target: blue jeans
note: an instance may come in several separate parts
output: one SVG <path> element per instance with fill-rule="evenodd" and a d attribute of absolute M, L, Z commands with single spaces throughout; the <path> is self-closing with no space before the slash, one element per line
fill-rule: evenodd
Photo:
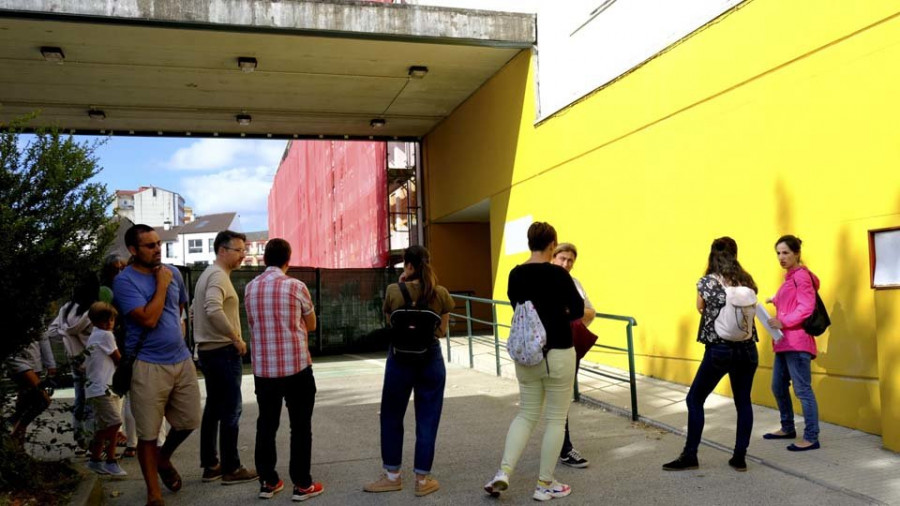
<path fill-rule="evenodd" d="M 753 378 L 758 365 L 758 354 L 755 342 L 749 342 L 707 345 L 704 355 L 689 391 L 686 401 L 688 408 L 688 431 L 684 454 L 689 455 L 696 455 L 700 443 L 705 422 L 704 405 L 705 401 L 718 384 L 724 375 L 728 375 L 731 383 L 734 402 L 737 413 L 737 423 L 734 453 L 744 455 L 748 449 L 753 423 L 753 414 L 751 400 L 751 393 Z"/>
<path fill-rule="evenodd" d="M 207 396 L 201 423 L 200 442 L 200 466 L 206 468 L 213 467 L 220 462 L 216 452 L 216 444 L 218 439 L 223 473 L 230 473 L 240 468 L 241 464 L 237 446 L 239 431 L 239 422 L 242 411 L 242 395 L 241 391 L 242 373 L 242 364 L 241 357 L 234 346 L 230 345 L 213 350 L 199 350 L 198 354 L 200 366 L 205 378 Z"/>
<path fill-rule="evenodd" d="M 71 374 L 73 379 L 74 401 L 72 410 L 74 439 L 77 445 L 83 448 L 87 449 L 87 443 L 93 439 L 93 413 L 91 407 L 87 404 L 85 396 L 85 387 L 87 379 L 84 371 L 80 369 L 77 365 L 73 365 Z"/>
<path fill-rule="evenodd" d="M 416 433 L 414 472 L 425 475 L 431 472 L 435 451 L 436 440 L 442 409 L 446 375 L 440 344 L 436 341 L 422 358 L 414 359 L 395 359 L 392 348 L 388 351 L 382 395 L 380 420 L 381 430 L 381 451 L 384 469 L 396 473 L 401 467 L 404 426 L 403 422 L 411 393 L 415 392 L 414 403 L 415 407 Z"/>
<path fill-rule="evenodd" d="M 819 431 L 817 402 L 811 386 L 811 365 L 812 355 L 806 352 L 780 352 L 775 354 L 775 360 L 773 365 L 772 390 L 780 412 L 781 422 L 781 431 L 786 432 L 795 432 L 794 413 L 789 388 L 792 382 L 796 397 L 800 400 L 805 422 L 804 439 L 810 442 L 817 442 Z"/>

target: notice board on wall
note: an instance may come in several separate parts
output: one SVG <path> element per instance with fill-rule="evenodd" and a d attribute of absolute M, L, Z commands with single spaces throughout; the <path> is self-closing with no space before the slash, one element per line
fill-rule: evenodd
<path fill-rule="evenodd" d="M 873 288 L 900 288 L 900 227 L 890 229 L 874 230 L 869 232 L 871 272 L 871 284 Z"/>

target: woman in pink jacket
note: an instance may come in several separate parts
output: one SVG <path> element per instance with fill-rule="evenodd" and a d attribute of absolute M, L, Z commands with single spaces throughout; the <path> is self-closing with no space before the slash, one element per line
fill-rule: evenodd
<path fill-rule="evenodd" d="M 817 354 L 815 339 L 803 329 L 802 322 L 814 312 L 816 304 L 816 292 L 819 286 L 819 280 L 800 260 L 802 240 L 792 235 L 787 235 L 778 239 L 775 248 L 780 265 L 786 271 L 785 280 L 774 297 L 766 301 L 773 303 L 777 310 L 777 316 L 768 320 L 772 327 L 782 330 L 783 338 L 773 343 L 775 358 L 773 367 L 772 390 L 780 412 L 781 420 L 781 429 L 764 435 L 764 439 L 796 439 L 793 408 L 789 388 L 792 382 L 796 397 L 800 400 L 805 422 L 805 428 L 802 442 L 791 444 L 786 448 L 790 451 L 806 451 L 820 448 L 818 437 L 819 431 L 817 402 L 811 386 L 811 362 Z"/>

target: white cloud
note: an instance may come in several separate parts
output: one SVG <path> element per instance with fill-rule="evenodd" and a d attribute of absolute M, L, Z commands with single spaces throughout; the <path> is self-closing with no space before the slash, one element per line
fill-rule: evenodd
<path fill-rule="evenodd" d="M 264 230 L 268 228 L 267 219 L 267 206 L 268 196 L 277 167 L 277 162 L 270 165 L 229 169 L 214 173 L 188 177 L 181 179 L 181 188 L 188 205 L 192 206 L 195 216 L 226 212 L 237 212 L 240 216 L 240 222 L 244 231 Z"/>
<path fill-rule="evenodd" d="M 256 166 L 261 165 L 277 167 L 280 161 L 287 141 L 253 140 L 225 139 L 202 139 L 185 148 L 178 149 L 166 164 L 168 168 L 179 170 L 220 170 L 238 166 Z"/>

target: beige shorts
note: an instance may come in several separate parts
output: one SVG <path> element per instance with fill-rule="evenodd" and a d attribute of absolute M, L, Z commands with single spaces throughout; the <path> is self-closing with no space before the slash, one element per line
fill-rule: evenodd
<path fill-rule="evenodd" d="M 119 397 L 113 394 L 89 398 L 87 400 L 93 411 L 94 427 L 95 432 L 114 426 L 122 424 L 121 408 L 122 404 Z"/>
<path fill-rule="evenodd" d="M 167 420 L 174 430 L 191 430 L 199 428 L 201 420 L 201 402 L 196 370 L 191 358 L 176 364 L 155 364 L 139 360 L 135 361 L 130 393 L 132 412 L 134 416 L 137 435 L 140 440 L 151 441 L 157 439 L 163 418 Z"/>

